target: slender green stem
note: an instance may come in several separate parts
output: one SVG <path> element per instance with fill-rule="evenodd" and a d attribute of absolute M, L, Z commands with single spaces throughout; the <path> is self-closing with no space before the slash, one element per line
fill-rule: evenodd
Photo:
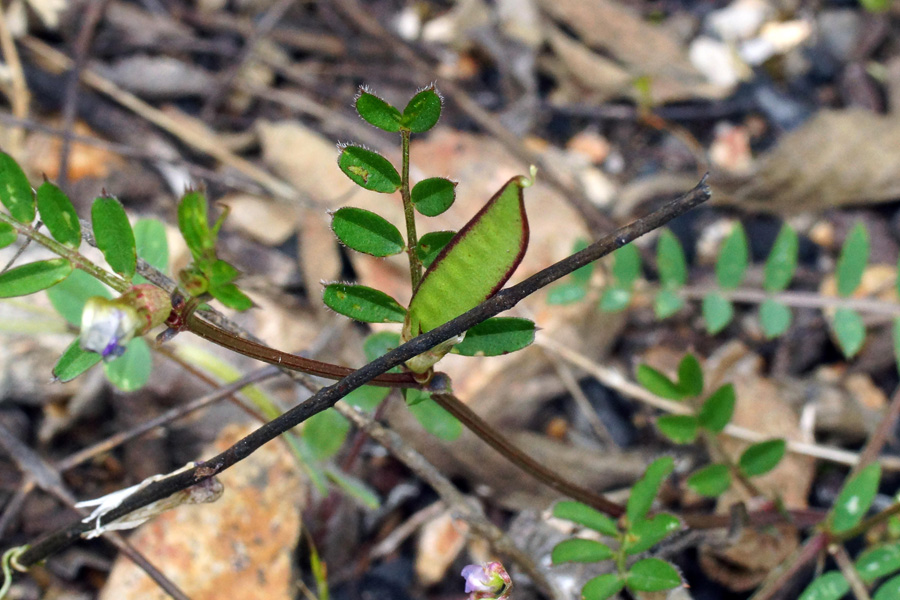
<path fill-rule="evenodd" d="M 64 245 L 34 229 L 31 225 L 18 222 L 6 213 L 0 212 L 0 221 L 8 224 L 15 228 L 19 234 L 23 235 L 52 251 L 59 256 L 68 260 L 76 267 L 84 271 L 116 291 L 124 293 L 132 286 L 123 279 L 103 269 L 90 261 L 74 248 Z"/>
<path fill-rule="evenodd" d="M 407 253 L 409 258 L 411 282 L 413 293 L 417 289 L 422 276 L 422 265 L 417 253 L 418 243 L 415 220 L 415 210 L 411 199 L 409 175 L 410 136 L 411 132 L 406 129 L 401 129 L 402 156 L 401 175 L 401 185 L 400 189 L 404 210 L 407 235 Z"/>

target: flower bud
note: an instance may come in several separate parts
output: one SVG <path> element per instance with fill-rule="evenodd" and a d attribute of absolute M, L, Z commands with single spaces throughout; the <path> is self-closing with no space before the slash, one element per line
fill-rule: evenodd
<path fill-rule="evenodd" d="M 110 300 L 99 296 L 88 299 L 82 313 L 80 345 L 82 349 L 99 353 L 106 362 L 124 354 L 128 342 L 136 336 L 142 335 L 152 328 L 165 322 L 171 310 L 170 294 L 150 283 L 134 286 L 127 292 L 116 299 Z"/>
<path fill-rule="evenodd" d="M 501 563 L 494 561 L 477 565 L 468 565 L 462 569 L 461 575 L 466 579 L 465 592 L 469 594 L 469 600 L 506 600 L 509 596 L 512 585 L 511 579 Z"/>

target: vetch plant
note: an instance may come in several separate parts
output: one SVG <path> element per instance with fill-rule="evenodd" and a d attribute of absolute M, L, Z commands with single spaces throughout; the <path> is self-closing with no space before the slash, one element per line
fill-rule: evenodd
<path fill-rule="evenodd" d="M 715 287 L 711 290 L 690 290 L 687 279 L 688 272 L 684 249 L 676 236 L 666 229 L 659 233 L 656 249 L 656 269 L 659 284 L 652 290 L 655 315 L 659 319 L 668 319 L 683 309 L 687 298 L 700 297 L 701 315 L 708 333 L 714 335 L 721 333 L 735 320 L 735 303 L 756 305 L 759 326 L 766 338 L 771 339 L 784 335 L 791 326 L 793 318 L 792 307 L 814 307 L 822 310 L 840 350 L 849 359 L 861 351 L 866 338 L 866 326 L 862 315 L 868 312 L 893 315 L 893 335 L 895 356 L 900 365 L 900 310 L 895 303 L 856 298 L 870 255 L 869 235 L 862 223 L 857 223 L 848 234 L 841 248 L 834 273 L 837 299 L 807 292 L 789 292 L 789 287 L 796 274 L 798 264 L 799 236 L 788 224 L 782 226 L 763 266 L 762 291 L 741 288 L 750 266 L 748 239 L 743 227 L 738 221 L 721 245 L 715 265 Z M 622 311 L 632 303 L 636 282 L 642 275 L 641 256 L 633 246 L 625 246 L 613 254 L 610 278 L 602 289 L 598 309 L 608 312 Z M 589 295 L 592 265 L 569 276 L 565 282 L 551 288 L 548 297 L 549 304 L 566 304 L 581 301 Z M 894 286 L 900 294 L 900 277 Z M 575 246 L 575 251 L 583 245 L 580 241 Z"/>
<path fill-rule="evenodd" d="M 576 523 L 610 539 L 613 545 L 584 538 L 575 538 L 564 541 L 555 546 L 551 554 L 553 563 L 613 561 L 615 572 L 594 577 L 585 584 L 580 596 L 586 600 L 606 600 L 626 588 L 633 593 L 664 591 L 683 585 L 677 568 L 666 561 L 653 557 L 631 560 L 646 552 L 683 527 L 681 521 L 672 514 L 662 512 L 651 514 L 650 510 L 661 485 L 674 469 L 674 460 L 670 457 L 663 457 L 650 464 L 640 480 L 632 488 L 624 516 L 617 522 L 606 515 L 578 502 L 559 502 L 554 506 L 553 516 Z"/>
<path fill-rule="evenodd" d="M 687 485 L 697 493 L 704 496 L 717 497 L 726 491 L 735 479 L 741 483 L 751 495 L 760 495 L 750 478 L 761 476 L 776 468 L 786 453 L 786 442 L 782 439 L 774 439 L 756 443 L 749 446 L 735 462 L 719 442 L 717 437 L 728 425 L 733 415 L 736 399 L 733 384 L 725 384 L 704 396 L 704 376 L 699 362 L 692 354 L 688 354 L 680 361 L 676 380 L 672 380 L 663 373 L 646 365 L 639 365 L 637 372 L 637 381 L 646 389 L 659 397 L 684 403 L 688 410 L 687 414 L 664 415 L 657 419 L 657 426 L 663 435 L 676 444 L 691 444 L 701 436 L 713 455 L 724 458 L 723 462 L 715 462 L 700 469 L 688 478 Z"/>
<path fill-rule="evenodd" d="M 433 434 L 451 440 L 465 426 L 531 476 L 589 507 L 616 517 L 629 513 L 625 531 L 646 543 L 657 536 L 645 509 L 623 507 L 566 479 L 519 450 L 452 394 L 451 381 L 433 368 L 449 351 L 469 356 L 496 356 L 526 347 L 534 338 L 534 323 L 525 319 L 496 316 L 536 291 L 606 255 L 709 198 L 705 183 L 659 210 L 616 231 L 516 285 L 502 290 L 527 248 L 528 230 L 523 193 L 535 177 L 513 177 L 457 232 L 433 231 L 419 237 L 415 215 L 434 216 L 453 206 L 456 184 L 443 178 L 429 178 L 414 184 L 409 179 L 409 136 L 431 129 L 440 117 L 441 100 L 433 86 L 416 93 L 402 112 L 365 90 L 357 97 L 357 110 L 370 124 L 400 134 L 402 160 L 399 171 L 382 156 L 359 146 L 343 146 L 337 166 L 362 188 L 379 193 L 399 192 L 404 211 L 404 233 L 377 214 L 350 207 L 334 212 L 332 227 L 338 239 L 352 249 L 379 257 L 406 253 L 413 297 L 406 308 L 379 290 L 341 281 L 326 285 L 323 297 L 328 307 L 362 322 L 397 322 L 399 331 L 371 335 L 364 348 L 370 362 L 358 370 L 278 351 L 244 335 L 212 308 L 218 303 L 238 311 L 250 308 L 253 301 L 236 286 L 240 272 L 217 253 L 217 239 L 228 208 L 211 224 L 206 195 L 190 189 L 178 203 L 178 225 L 193 258 L 174 283 L 160 273 L 168 261 L 161 223 L 142 220 L 132 226 L 119 200 L 106 195 L 96 199 L 91 210 L 92 223 L 85 229 L 63 191 L 47 181 L 35 192 L 20 168 L 8 155 L 0 153 L 0 199 L 9 213 L 0 213 L 0 244 L 10 245 L 21 235 L 53 252 L 59 257 L 17 266 L 0 275 L 0 297 L 22 296 L 45 290 L 62 316 L 81 332 L 54 367 L 55 377 L 67 381 L 102 361 L 108 377 L 122 389 L 137 389 L 149 376 L 151 349 L 142 336 L 161 323 L 168 327 L 159 339 L 165 341 L 186 330 L 241 354 L 291 370 L 337 380 L 282 415 L 266 414 L 270 421 L 216 457 L 114 496 L 103 508 L 102 523 L 78 521 L 10 554 L 3 566 L 29 567 L 78 539 L 103 530 L 103 523 L 133 523 L 144 515 L 136 512 L 174 494 L 204 483 L 247 456 L 282 433 L 298 454 L 309 451 L 324 457 L 334 452 L 335 443 L 297 446 L 291 430 L 354 393 L 360 406 L 374 407 L 391 387 L 403 389 L 410 409 Z M 652 563 L 638 563 L 620 574 L 634 590 L 662 586 L 670 573 Z M 102 251 L 106 265 L 97 265 L 78 251 L 85 238 Z M 651 501 L 665 468 L 652 466 L 646 478 L 654 479 Z M 324 421 L 319 431 L 342 440 L 344 435 Z M 39 213 L 50 235 L 43 233 L 34 222 Z M 316 432 L 313 420 L 306 434 Z M 646 502 L 645 492 L 633 496 Z"/>

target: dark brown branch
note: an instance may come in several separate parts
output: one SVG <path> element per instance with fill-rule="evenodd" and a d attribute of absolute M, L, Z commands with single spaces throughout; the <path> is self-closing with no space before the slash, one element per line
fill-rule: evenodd
<path fill-rule="evenodd" d="M 259 428 L 214 458 L 191 469 L 152 484 L 128 498 L 118 507 L 105 515 L 108 522 L 215 475 L 250 455 L 262 445 L 314 415 L 332 406 L 345 395 L 398 365 L 465 331 L 488 318 L 510 309 L 527 296 L 581 267 L 607 255 L 706 201 L 711 195 L 704 178 L 697 187 L 651 214 L 615 231 L 585 249 L 539 272 L 520 283 L 499 293 L 472 310 L 402 345 L 315 394 L 305 402 Z M 78 521 L 37 541 L 18 558 L 22 566 L 29 566 L 57 552 L 75 542 L 91 525 Z"/>

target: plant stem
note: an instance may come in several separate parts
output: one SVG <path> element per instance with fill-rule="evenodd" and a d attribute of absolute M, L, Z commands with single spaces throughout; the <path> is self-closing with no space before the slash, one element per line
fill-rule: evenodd
<path fill-rule="evenodd" d="M 400 191 L 403 204 L 407 237 L 407 253 L 409 258 L 411 282 L 413 293 L 417 289 L 422 276 L 422 265 L 417 253 L 418 244 L 415 220 L 415 212 L 411 197 L 409 181 L 409 170 L 410 138 L 411 132 L 407 129 L 401 129 L 402 160 L 401 169 L 401 184 Z"/>
<path fill-rule="evenodd" d="M 334 380 L 339 380 L 354 372 L 354 368 L 319 361 L 280 351 L 236 335 L 204 320 L 195 314 L 189 314 L 186 329 L 196 335 L 239 354 L 270 364 Z M 411 373 L 384 373 L 372 379 L 367 385 L 386 387 L 414 388 L 422 389 L 422 385 L 416 381 Z"/>
<path fill-rule="evenodd" d="M 60 243 L 36 230 L 29 224 L 20 223 L 4 212 L 0 212 L 0 221 L 8 224 L 14 227 L 18 233 L 25 236 L 50 250 L 59 256 L 68 260 L 76 267 L 86 272 L 111 288 L 121 293 L 127 292 L 131 285 L 123 279 L 103 269 L 92 262 L 78 252 L 77 248 L 73 248 Z"/>

